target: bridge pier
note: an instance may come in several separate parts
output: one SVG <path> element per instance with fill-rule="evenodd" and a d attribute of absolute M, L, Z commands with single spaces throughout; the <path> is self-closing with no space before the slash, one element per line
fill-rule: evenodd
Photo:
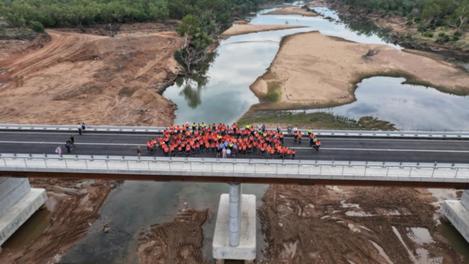
<path fill-rule="evenodd" d="M 28 178 L 20 178 L 0 177 L 0 248 L 4 243 L 23 224 L 44 204 L 47 198 L 45 189 L 41 189 L 31 188 Z"/>
<path fill-rule="evenodd" d="M 217 263 L 221 263 L 225 260 L 236 260 L 253 261 L 256 257 L 256 199 L 255 195 L 242 194 L 241 184 L 230 184 L 229 193 L 221 194 L 218 210 L 212 247 L 213 247 L 213 258 L 217 260 Z"/>
<path fill-rule="evenodd" d="M 461 200 L 445 200 L 442 206 L 444 216 L 448 219 L 451 223 L 465 239 L 469 243 L 469 190 L 465 190 L 462 195 Z"/>

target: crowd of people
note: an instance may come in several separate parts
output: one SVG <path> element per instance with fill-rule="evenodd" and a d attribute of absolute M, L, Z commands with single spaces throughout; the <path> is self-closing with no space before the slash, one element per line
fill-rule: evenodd
<path fill-rule="evenodd" d="M 184 155 L 188 156 L 199 153 L 216 153 L 216 157 L 236 157 L 247 154 L 253 154 L 265 156 L 273 158 L 295 158 L 296 150 L 284 146 L 284 134 L 280 129 L 274 130 L 267 130 L 264 125 L 259 127 L 249 126 L 241 128 L 236 124 L 231 125 L 221 124 L 210 124 L 200 123 L 191 125 L 187 123 L 183 125 L 174 125 L 164 130 L 161 136 L 157 136 L 147 142 L 147 151 L 152 152 L 161 151 L 167 156 Z M 316 136 L 311 131 L 307 135 L 310 139 L 310 145 L 319 152 L 320 143 Z M 300 130 L 294 130 L 295 142 L 300 144 L 303 134 Z"/>

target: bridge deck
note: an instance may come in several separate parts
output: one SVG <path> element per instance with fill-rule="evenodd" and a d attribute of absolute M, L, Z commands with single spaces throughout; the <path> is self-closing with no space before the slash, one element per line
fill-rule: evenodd
<path fill-rule="evenodd" d="M 109 178 L 195 181 L 248 182 L 270 183 L 283 182 L 287 183 L 382 184 L 429 186 L 447 186 L 469 188 L 469 140 L 462 136 L 467 134 L 421 133 L 380 134 L 373 132 L 361 132 L 358 136 L 351 132 L 344 136 L 339 132 L 324 132 L 321 137 L 322 147 L 320 152 L 313 151 L 308 145 L 307 139 L 303 139 L 303 144 L 296 144 L 291 137 L 285 137 L 285 145 L 298 151 L 295 160 L 274 160 L 256 153 L 240 155 L 235 159 L 214 159 L 216 153 L 208 152 L 192 154 L 190 158 L 164 158 L 160 151 L 155 154 L 147 153 L 145 147 L 147 140 L 155 136 L 155 134 L 129 128 L 125 132 L 114 130 L 87 131 L 81 136 L 75 135 L 76 147 L 71 156 L 61 158 L 53 154 L 57 145 L 62 145 L 74 133 L 73 129 L 66 130 L 34 129 L 25 130 L 20 128 L 4 129 L 0 128 L 0 158 L 0 175 L 25 176 Z M 138 159 L 136 150 L 139 145 L 142 150 L 142 157 Z"/>
<path fill-rule="evenodd" d="M 433 162 L 464 163 L 469 162 L 469 140 L 433 139 L 393 138 L 362 138 L 340 137 L 321 137 L 322 147 L 320 152 L 312 151 L 308 144 L 307 138 L 303 140 L 303 144 L 299 145 L 294 143 L 292 137 L 286 137 L 285 144 L 297 151 L 296 159 L 305 160 L 387 161 L 402 162 Z M 82 136 L 75 136 L 76 148 L 72 154 L 83 155 L 103 155 L 136 156 L 138 145 L 142 150 L 142 155 L 148 156 L 153 155 L 145 151 L 146 141 L 154 136 L 154 134 L 108 133 L 86 133 Z M 21 153 L 44 154 L 53 154 L 57 145 L 63 145 L 72 133 L 68 132 L 30 132 L 0 131 L 0 153 Z M 215 157 L 215 153 L 200 153 L 191 155 L 191 157 Z M 267 156 L 263 157 L 258 154 L 239 155 L 240 158 L 270 158 Z M 159 151 L 156 156 L 164 156 Z"/>

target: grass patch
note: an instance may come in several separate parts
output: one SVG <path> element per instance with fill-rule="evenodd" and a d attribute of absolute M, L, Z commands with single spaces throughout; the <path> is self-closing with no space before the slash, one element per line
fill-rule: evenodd
<path fill-rule="evenodd" d="M 267 87 L 268 85 L 268 90 L 266 95 L 265 95 L 263 99 L 268 102 L 273 103 L 277 102 L 280 100 L 281 94 L 281 83 L 277 81 L 271 81 L 273 82 L 268 82 Z"/>
<path fill-rule="evenodd" d="M 259 124 L 261 123 L 272 126 L 294 126 L 302 128 L 327 129 L 342 129 L 365 130 L 396 130 L 394 124 L 372 117 L 363 117 L 358 120 L 323 112 L 307 113 L 294 113 L 275 111 L 260 111 L 262 112 L 249 113 L 245 114 L 238 122 L 240 125 L 255 124 Z"/>

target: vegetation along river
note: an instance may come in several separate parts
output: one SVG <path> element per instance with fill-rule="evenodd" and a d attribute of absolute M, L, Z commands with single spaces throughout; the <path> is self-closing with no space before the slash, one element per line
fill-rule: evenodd
<path fill-rule="evenodd" d="M 337 21 L 338 17 L 333 11 L 323 8 L 316 10 L 332 18 L 273 15 L 264 15 L 268 10 L 261 11 L 251 20 L 251 24 L 285 24 L 306 26 L 302 28 L 248 34 L 231 37 L 220 41 L 216 56 L 206 75 L 206 79 L 199 84 L 192 80 L 182 80 L 167 89 L 164 95 L 177 105 L 176 118 L 175 123 L 190 122 L 234 122 L 259 101 L 249 87 L 269 66 L 276 54 L 282 37 L 299 32 L 319 31 L 323 34 L 363 43 L 386 44 L 399 49 L 374 33 L 364 34 L 350 28 L 344 23 Z M 86 237 L 74 246 L 61 261 L 68 263 L 92 262 L 97 263 L 135 263 L 138 234 L 145 227 L 172 220 L 178 210 L 186 203 L 188 207 L 199 209 L 209 208 L 209 217 L 204 226 L 204 257 L 210 260 L 211 250 L 211 241 L 219 195 L 228 190 L 228 186 L 224 184 L 192 183 L 167 183 L 127 181 L 120 185 L 110 194 L 101 210 L 101 218 L 95 222 Z M 447 95 L 430 88 L 402 85 L 402 78 L 374 77 L 360 82 L 357 92 L 357 102 L 327 110 L 339 114 L 354 118 L 364 115 L 370 115 L 395 123 L 398 128 L 415 129 L 469 129 L 469 111 L 467 98 Z M 267 185 L 246 185 L 243 192 L 256 194 L 260 206 L 262 196 L 266 189 Z M 412 122 L 423 118 L 437 118 L 440 122 Z M 101 229 L 106 222 L 110 225 L 112 231 L 106 235 Z M 262 248 L 262 237 L 259 238 L 259 252 Z"/>

